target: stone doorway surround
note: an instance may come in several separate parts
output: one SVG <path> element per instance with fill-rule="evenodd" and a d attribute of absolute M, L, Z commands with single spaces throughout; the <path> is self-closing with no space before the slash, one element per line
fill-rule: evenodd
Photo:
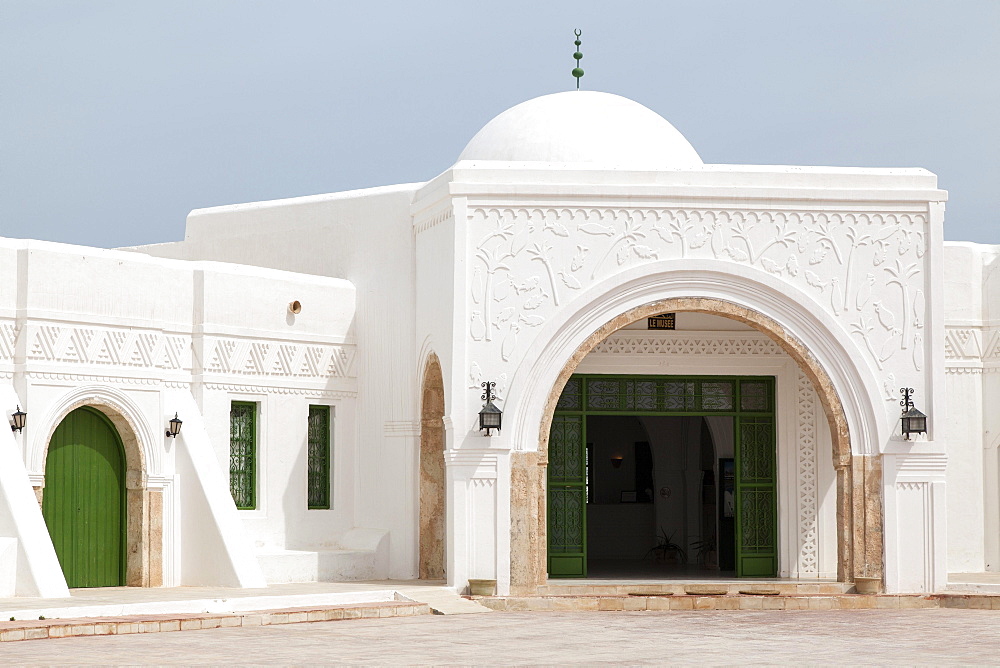
<path fill-rule="evenodd" d="M 548 394 L 539 430 L 537 451 L 511 452 L 511 594 L 516 595 L 534 594 L 546 581 L 546 478 L 548 435 L 554 409 L 565 384 L 586 355 L 613 332 L 633 322 L 659 313 L 688 311 L 727 317 L 744 323 L 768 336 L 794 360 L 816 391 L 830 427 L 837 484 L 836 501 L 837 527 L 838 581 L 853 582 L 857 577 L 884 578 L 882 475 L 881 455 L 853 455 L 843 404 L 828 374 L 807 347 L 773 319 L 760 312 L 723 299 L 694 297 L 658 300 L 629 310 L 610 320 L 591 334 L 567 360 Z"/>
<path fill-rule="evenodd" d="M 419 473 L 419 579 L 437 580 L 445 578 L 445 502 L 444 419 L 445 411 L 443 378 L 439 358 L 431 352 L 424 368 L 421 396 L 421 424 Z"/>
<path fill-rule="evenodd" d="M 149 484 L 148 473 L 151 448 L 144 441 L 150 439 L 139 427 L 135 412 L 116 394 L 89 389 L 81 392 L 75 392 L 57 407 L 47 433 L 37 470 L 44 471 L 49 444 L 57 426 L 75 409 L 88 406 L 101 412 L 111 421 L 121 439 L 125 454 L 126 514 L 126 563 L 125 584 L 131 587 L 159 587 L 163 585 L 163 522 L 164 512 L 163 489 Z M 36 482 L 33 486 L 40 507 L 44 494 L 44 477 L 32 476 Z"/>

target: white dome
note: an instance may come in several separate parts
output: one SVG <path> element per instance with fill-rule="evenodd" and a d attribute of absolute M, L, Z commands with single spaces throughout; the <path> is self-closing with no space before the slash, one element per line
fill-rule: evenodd
<path fill-rule="evenodd" d="M 482 161 L 566 163 L 589 163 L 615 167 L 664 169 L 702 165 L 703 161 L 683 135 L 661 116 L 639 103 L 617 95 L 591 91 L 571 91 L 538 97 L 512 107 L 494 118 L 474 136 L 459 156 L 459 160 Z"/>

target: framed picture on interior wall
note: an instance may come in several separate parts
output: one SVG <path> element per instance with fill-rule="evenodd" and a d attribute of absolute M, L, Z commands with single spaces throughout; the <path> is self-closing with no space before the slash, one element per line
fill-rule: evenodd
<path fill-rule="evenodd" d="M 621 491 L 621 495 L 620 500 L 621 503 L 637 503 L 637 492 L 633 490 L 631 491 Z"/>

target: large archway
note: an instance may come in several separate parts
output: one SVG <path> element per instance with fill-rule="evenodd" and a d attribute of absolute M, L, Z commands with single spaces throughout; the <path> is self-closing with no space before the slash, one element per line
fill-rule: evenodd
<path fill-rule="evenodd" d="M 50 447 L 59 425 L 76 410 L 84 408 L 100 413 L 120 438 L 124 460 L 124 539 L 125 543 L 124 572 L 124 585 L 138 587 L 158 587 L 163 585 L 163 522 L 164 516 L 163 489 L 149 485 L 150 468 L 158 469 L 158 455 L 151 446 L 152 440 L 151 431 L 140 419 L 141 411 L 123 394 L 107 387 L 89 386 L 78 388 L 64 396 L 40 422 L 47 426 L 44 438 L 33 450 L 31 457 L 35 470 L 46 471 Z M 34 489 L 40 505 L 45 506 L 45 484 Z"/>
<path fill-rule="evenodd" d="M 445 475 L 444 452 L 444 386 L 440 362 L 435 354 L 431 353 L 424 368 L 421 398 L 420 479 L 419 488 L 419 579 L 445 579 Z"/>
<path fill-rule="evenodd" d="M 856 455 L 852 453 L 851 434 L 844 404 L 828 372 L 806 345 L 774 319 L 757 310 L 726 299 L 674 297 L 654 301 L 627 309 L 590 332 L 564 363 L 548 393 L 538 426 L 538 449 L 534 452 L 515 452 L 512 458 L 512 506 L 511 529 L 512 550 L 511 583 L 512 592 L 529 592 L 546 581 L 546 475 L 549 431 L 555 407 L 566 383 L 585 356 L 610 334 L 634 321 L 663 312 L 690 311 L 718 315 L 740 321 L 762 332 L 777 343 L 796 363 L 813 384 L 829 424 L 833 448 L 833 463 L 836 473 L 836 493 L 838 577 L 840 581 L 851 581 L 856 577 L 883 577 L 884 569 L 882 524 L 881 459 L 879 455 Z"/>

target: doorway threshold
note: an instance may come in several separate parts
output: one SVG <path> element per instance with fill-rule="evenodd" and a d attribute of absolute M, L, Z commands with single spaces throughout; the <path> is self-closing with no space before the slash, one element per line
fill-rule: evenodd
<path fill-rule="evenodd" d="M 630 579 L 624 580 L 598 578 L 549 579 L 537 589 L 537 596 L 584 596 L 588 595 L 607 596 L 638 595 L 650 596 L 693 595 L 765 594 L 778 595 L 829 595 L 850 593 L 854 591 L 854 584 L 826 579 L 751 578 L 721 578 Z"/>

